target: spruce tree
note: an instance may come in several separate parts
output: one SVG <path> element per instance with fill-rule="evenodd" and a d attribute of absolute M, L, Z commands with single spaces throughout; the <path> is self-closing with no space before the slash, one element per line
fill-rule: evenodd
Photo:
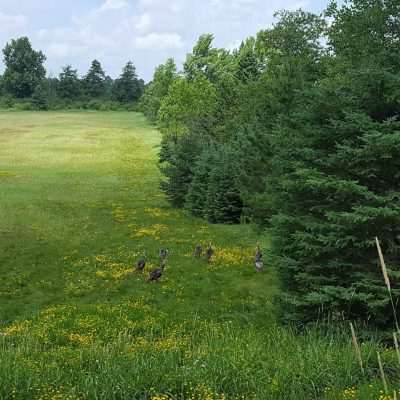
<path fill-rule="evenodd" d="M 221 148 L 218 151 L 214 159 L 215 161 L 209 175 L 205 208 L 205 215 L 210 222 L 215 223 L 238 223 L 242 214 L 243 204 L 237 184 L 237 165 L 235 161 L 235 157 L 230 148 Z"/>
<path fill-rule="evenodd" d="M 77 70 L 72 68 L 72 66 L 68 65 L 63 67 L 61 72 L 59 76 L 59 80 L 57 93 L 59 97 L 70 102 L 75 101 L 78 99 L 81 93 L 81 84 L 78 75 Z"/>
<path fill-rule="evenodd" d="M 391 20 L 399 17 L 398 8 L 382 7 L 379 1 L 356 1 L 340 8 L 331 10 L 334 21 L 330 29 L 330 45 L 336 56 L 330 66 L 327 77 L 321 80 L 312 88 L 297 95 L 297 108 L 289 115 L 281 116 L 273 137 L 273 175 L 269 180 L 269 193 L 275 214 L 272 218 L 275 256 L 282 280 L 288 292 L 284 304 L 285 317 L 305 321 L 325 317 L 358 319 L 386 327 L 393 319 L 391 303 L 382 277 L 374 237 L 378 236 L 382 244 L 392 284 L 392 294 L 396 305 L 400 295 L 400 243 L 399 238 L 400 228 L 400 128 L 398 107 L 393 106 L 399 99 L 399 30 L 391 30 Z"/>
<path fill-rule="evenodd" d="M 165 177 L 161 184 L 161 188 L 166 194 L 171 203 L 176 207 L 183 207 L 193 176 L 193 170 L 194 164 L 200 152 L 201 146 L 199 138 L 193 134 L 189 134 L 181 137 L 175 141 L 169 141 L 163 144 L 163 156 L 160 168 Z"/>
<path fill-rule="evenodd" d="M 106 92 L 106 76 L 104 71 L 99 61 L 94 60 L 91 65 L 90 69 L 84 79 L 86 93 L 89 97 L 94 99 L 103 97 Z"/>
<path fill-rule="evenodd" d="M 210 175 L 216 161 L 216 153 L 214 147 L 209 147 L 204 149 L 199 159 L 195 164 L 193 168 L 193 179 L 189 187 L 185 203 L 185 208 L 189 210 L 194 215 L 200 217 L 205 217 L 207 209 L 206 210 L 208 191 L 210 180 Z"/>
<path fill-rule="evenodd" d="M 135 67 L 131 61 L 129 61 L 124 68 L 120 77 L 114 82 L 113 91 L 113 95 L 116 100 L 122 103 L 132 103 L 138 101 L 142 93 L 142 85 L 140 81 L 137 76 Z"/>
<path fill-rule="evenodd" d="M 43 111 L 45 111 L 49 109 L 49 91 L 48 82 L 44 81 L 38 85 L 37 86 L 32 96 L 31 102 L 33 106 L 36 110 Z"/>

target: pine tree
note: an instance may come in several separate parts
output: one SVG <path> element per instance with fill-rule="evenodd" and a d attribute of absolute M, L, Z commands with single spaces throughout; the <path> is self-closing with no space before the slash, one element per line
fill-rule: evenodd
<path fill-rule="evenodd" d="M 270 196 L 265 192 L 269 183 L 269 178 L 272 172 L 271 161 L 273 157 L 271 146 L 271 131 L 260 122 L 256 120 L 241 127 L 232 140 L 232 147 L 235 153 L 238 166 L 238 172 L 237 183 L 243 202 L 243 213 L 255 223 L 260 226 L 265 227 L 269 225 L 269 220 L 273 213 L 270 203 Z"/>
<path fill-rule="evenodd" d="M 379 1 L 366 2 L 358 1 L 330 11 L 335 19 L 330 29 L 330 43 L 336 55 L 326 77 L 309 90 L 297 95 L 298 105 L 294 113 L 281 117 L 273 135 L 273 175 L 269 180 L 269 192 L 275 213 L 271 220 L 274 237 L 274 252 L 282 280 L 288 292 L 284 302 L 286 318 L 294 318 L 306 321 L 324 317 L 360 319 L 382 326 L 392 323 L 393 315 L 390 300 L 382 278 L 374 238 L 378 236 L 382 244 L 392 283 L 392 294 L 396 305 L 400 295 L 400 235 L 400 127 L 398 107 L 393 106 L 399 99 L 400 44 L 398 32 L 390 22 L 398 15 L 398 8 L 382 7 Z"/>
<path fill-rule="evenodd" d="M 124 68 L 122 73 L 120 77 L 115 82 L 113 88 L 113 95 L 116 100 L 122 103 L 132 103 L 138 101 L 142 93 L 143 88 L 141 83 L 137 76 L 135 67 L 131 61 L 129 61 Z"/>
<path fill-rule="evenodd" d="M 213 147 L 208 147 L 210 148 L 204 149 L 199 159 L 193 167 L 193 179 L 189 187 L 185 203 L 185 208 L 189 210 L 194 215 L 200 217 L 206 217 L 206 209 L 208 189 L 210 182 L 210 175 L 216 160 L 216 153 Z"/>
<path fill-rule="evenodd" d="M 62 71 L 59 76 L 59 80 L 57 93 L 59 97 L 70 102 L 75 101 L 78 99 L 81 93 L 81 84 L 78 75 L 77 70 L 72 68 L 72 66 L 68 65 L 63 67 Z"/>
<path fill-rule="evenodd" d="M 49 109 L 49 91 L 48 82 L 44 81 L 36 87 L 34 93 L 33 93 L 31 102 L 33 106 L 36 110 L 45 111 Z"/>
<path fill-rule="evenodd" d="M 94 60 L 91 65 L 90 69 L 84 79 L 86 93 L 89 97 L 94 99 L 103 97 L 106 92 L 106 76 L 104 71 L 99 61 Z"/>
<path fill-rule="evenodd" d="M 225 148 L 220 148 L 217 152 L 214 163 L 209 175 L 206 200 L 204 213 L 208 220 L 213 223 L 238 223 L 242 214 L 243 204 L 237 184 L 237 166 L 234 154 L 231 149 Z"/>
<path fill-rule="evenodd" d="M 168 198 L 175 207 L 183 207 L 193 176 L 193 168 L 195 161 L 200 153 L 201 146 L 200 139 L 196 136 L 192 134 L 188 134 L 181 137 L 175 141 L 169 141 L 163 144 L 163 152 L 164 156 L 160 165 L 160 168 L 166 179 L 161 184 L 161 188 L 166 194 Z"/>

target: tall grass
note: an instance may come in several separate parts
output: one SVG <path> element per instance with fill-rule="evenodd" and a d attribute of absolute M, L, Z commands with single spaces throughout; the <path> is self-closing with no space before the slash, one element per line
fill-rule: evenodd
<path fill-rule="evenodd" d="M 58 390 L 60 398 L 119 399 L 150 399 L 163 395 L 171 399 L 282 399 L 314 400 L 327 399 L 345 399 L 344 394 L 356 385 L 354 399 L 375 399 L 381 389 L 373 357 L 377 348 L 373 343 L 362 343 L 362 353 L 365 361 L 365 377 L 360 371 L 347 335 L 328 334 L 312 329 L 300 337 L 289 329 L 272 326 L 262 334 L 255 326 L 241 327 L 234 323 L 219 323 L 199 321 L 188 323 L 178 329 L 174 326 L 155 326 L 138 336 L 129 330 L 105 343 L 71 346 L 50 344 L 28 333 L 3 336 L 0 342 L 2 358 L 0 369 L 0 398 L 5 399 L 45 398 L 46 393 L 55 394 Z M 389 373 L 393 376 L 400 373 L 397 367 Z M 391 363 L 390 354 L 383 354 L 384 359 Z"/>
<path fill-rule="evenodd" d="M 400 366 L 400 353 L 397 335 L 400 332 L 398 323 L 397 314 L 393 299 L 390 280 L 380 243 L 378 238 L 376 236 L 375 240 L 385 285 L 387 286 L 388 294 L 392 307 L 394 318 L 395 327 L 397 332 L 393 333 L 394 348 L 399 366 Z M 389 396 L 389 388 L 384 366 L 380 352 L 377 350 L 377 361 L 382 384 L 385 395 L 380 397 L 386 399 L 397 399 L 397 394 L 395 389 L 394 391 L 393 397 Z M 353 324 L 350 321 L 350 325 L 352 340 L 355 352 L 362 374 L 364 374 L 363 360 L 362 355 Z M 398 376 L 396 382 L 399 384 Z"/>

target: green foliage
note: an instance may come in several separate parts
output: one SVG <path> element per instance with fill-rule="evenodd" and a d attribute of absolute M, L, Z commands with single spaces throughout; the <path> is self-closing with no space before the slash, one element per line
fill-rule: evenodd
<path fill-rule="evenodd" d="M 45 111 L 49 109 L 49 105 L 48 101 L 49 95 L 49 88 L 48 83 L 44 81 L 36 87 L 34 93 L 33 93 L 31 102 L 33 109 L 34 109 L 41 111 Z"/>
<path fill-rule="evenodd" d="M 188 83 L 184 78 L 177 78 L 170 88 L 169 93 L 163 100 L 159 112 L 158 124 L 163 135 L 163 140 L 168 150 L 169 157 L 163 159 L 162 171 L 167 179 L 163 182 L 162 187 L 173 204 L 179 207 L 184 206 L 190 183 L 192 179 L 194 162 L 202 152 L 201 138 L 209 133 L 217 105 L 215 88 L 203 77 L 198 77 L 194 82 Z"/>
<path fill-rule="evenodd" d="M 137 77 L 134 65 L 130 62 L 126 65 L 119 79 L 114 80 L 105 74 L 99 61 L 94 60 L 86 76 L 80 80 L 77 70 L 70 65 L 65 66 L 57 78 L 45 77 L 45 70 L 43 64 L 45 57 L 42 52 L 35 52 L 32 48 L 28 38 L 13 39 L 3 50 L 6 69 L 4 75 L 0 77 L 0 107 L 6 109 L 26 110 L 35 109 L 48 109 L 52 110 L 71 109 L 86 109 L 107 111 L 112 110 L 137 110 L 139 101 L 144 89 L 144 82 Z"/>
<path fill-rule="evenodd" d="M 130 60 L 124 68 L 120 78 L 115 81 L 113 85 L 113 95 L 116 100 L 124 104 L 137 102 L 141 96 L 143 89 L 143 81 L 139 80 L 136 73 L 136 68 Z"/>
<path fill-rule="evenodd" d="M 0 109 L 9 109 L 13 107 L 15 103 L 15 99 L 12 96 L 8 95 L 4 95 L 0 97 Z"/>
<path fill-rule="evenodd" d="M 379 42 L 387 52 L 380 51 L 380 57 L 369 56 L 369 51 L 376 50 L 375 35 L 396 16 L 379 9 L 376 2 L 355 2 L 338 10 L 331 10 L 334 21 L 329 31 L 332 49 L 338 56 L 331 64 L 326 77 L 318 82 L 312 90 L 301 94 L 301 103 L 291 115 L 280 119 L 273 138 L 274 158 L 274 177 L 268 190 L 275 214 L 272 219 L 275 242 L 275 251 L 282 279 L 290 293 L 287 303 L 293 305 L 294 315 L 307 320 L 329 315 L 339 318 L 360 318 L 366 321 L 371 319 L 376 325 L 389 326 L 393 319 L 390 301 L 379 267 L 374 237 L 378 236 L 382 243 L 392 279 L 392 293 L 395 299 L 400 296 L 398 280 L 400 243 L 399 238 L 400 207 L 398 199 L 400 176 L 400 125 L 397 120 L 395 71 L 399 71 L 399 59 L 392 56 L 392 49 L 399 44 L 395 31 L 380 37 Z M 382 18 L 388 21 L 382 26 Z M 368 26 L 361 22 L 369 20 Z"/>
<path fill-rule="evenodd" d="M 222 147 L 216 149 L 211 145 L 208 150 L 203 150 L 201 157 L 196 163 L 192 171 L 193 177 L 187 192 L 185 206 L 190 211 L 195 215 L 203 217 L 213 223 L 239 223 L 243 205 L 237 183 L 238 169 L 238 165 L 235 153 L 230 148 L 229 150 Z"/>
<path fill-rule="evenodd" d="M 360 319 L 379 326 L 390 326 L 393 320 L 389 298 L 378 268 L 374 237 L 380 237 L 387 259 L 395 303 L 400 295 L 398 254 L 400 250 L 399 160 L 400 48 L 398 1 L 354 0 L 339 7 L 333 2 L 325 13 L 330 20 L 299 10 L 278 12 L 276 25 L 246 40 L 234 52 L 213 48 L 213 35 L 202 35 L 185 61 L 183 71 L 156 101 L 162 106 L 154 108 L 163 137 L 162 157 L 165 180 L 162 186 L 173 203 L 213 222 L 237 222 L 243 215 L 273 232 L 273 261 L 278 268 L 286 295 L 281 300 L 283 315 L 288 320 L 309 321 L 326 317 Z M 146 94 L 148 104 L 152 98 L 150 89 Z"/>
<path fill-rule="evenodd" d="M 102 68 L 101 63 L 97 60 L 93 60 L 90 68 L 84 79 L 85 93 L 90 98 L 99 98 L 103 97 L 106 93 L 106 76 L 104 71 Z"/>
<path fill-rule="evenodd" d="M 215 148 L 210 146 L 211 147 L 203 152 L 193 167 L 193 178 L 188 188 L 185 200 L 185 208 L 189 210 L 194 216 L 206 218 L 208 191 L 210 180 L 210 174 L 215 164 L 216 156 Z"/>
<path fill-rule="evenodd" d="M 153 80 L 145 87 L 143 95 L 141 99 L 141 108 L 148 119 L 154 123 L 157 121 L 158 114 L 161 104 L 162 99 L 168 94 L 170 87 L 177 77 L 176 65 L 173 59 L 168 59 L 165 64 L 157 67 L 155 71 Z"/>
<path fill-rule="evenodd" d="M 271 136 L 267 128 L 259 121 L 255 121 L 242 127 L 237 133 L 232 141 L 232 146 L 235 152 L 237 165 L 237 178 L 236 180 L 243 203 L 243 214 L 252 221 L 264 228 L 269 225 L 269 220 L 272 215 L 272 211 L 269 202 L 269 196 L 266 192 L 266 190 L 272 170 L 271 160 L 273 155 L 271 143 Z"/>
<path fill-rule="evenodd" d="M 18 98 L 26 98 L 31 96 L 37 87 L 45 77 L 45 69 L 43 65 L 46 58 L 41 51 L 35 51 L 32 47 L 28 37 L 21 37 L 6 44 L 5 48 L 3 49 L 4 61 L 6 68 L 2 80 L 6 92 Z"/>
<path fill-rule="evenodd" d="M 160 160 L 160 168 L 166 179 L 162 181 L 161 186 L 168 198 L 175 207 L 184 207 L 185 201 L 193 175 L 193 160 L 197 158 L 201 148 L 201 141 L 196 135 L 184 135 L 171 141 L 164 142 L 163 147 L 163 156 Z"/>
<path fill-rule="evenodd" d="M 63 68 L 61 74 L 60 72 L 57 90 L 57 94 L 60 98 L 69 102 L 75 101 L 80 97 L 81 93 L 81 83 L 78 76 L 77 70 L 73 69 L 71 65 L 67 65 L 67 66 Z"/>
<path fill-rule="evenodd" d="M 194 82 L 189 82 L 183 78 L 177 78 L 171 86 L 169 90 L 168 95 L 163 98 L 158 115 L 158 124 L 165 137 L 175 139 L 193 132 L 199 135 L 210 132 L 211 127 L 215 124 L 215 114 L 217 106 L 217 95 L 215 87 L 203 76 L 199 76 Z"/>
<path fill-rule="evenodd" d="M 237 167 L 235 154 L 226 149 L 221 148 L 216 155 L 216 161 L 210 173 L 208 185 L 206 206 L 206 210 L 205 214 L 208 220 L 213 223 L 238 223 L 241 217 L 243 205 L 236 181 L 237 177 Z"/>

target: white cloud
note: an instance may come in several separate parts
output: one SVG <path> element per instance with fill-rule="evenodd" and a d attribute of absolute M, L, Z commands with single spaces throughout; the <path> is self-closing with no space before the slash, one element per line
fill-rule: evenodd
<path fill-rule="evenodd" d="M 139 16 L 137 23 L 136 21 L 135 27 L 138 31 L 144 33 L 150 29 L 152 25 L 152 21 L 151 17 L 149 13 L 145 13 Z"/>
<path fill-rule="evenodd" d="M 46 54 L 50 57 L 61 58 L 67 59 L 69 57 L 73 57 L 85 54 L 85 51 L 88 49 L 84 46 L 72 45 L 68 43 L 60 43 L 54 42 L 49 45 L 46 50 Z"/>
<path fill-rule="evenodd" d="M 301 7 L 319 12 L 330 0 L 300 0 L 189 0 L 71 0 L 67 2 L 51 0 L 0 0 L 0 50 L 10 39 L 25 35 L 29 36 L 35 49 L 42 49 L 47 56 L 47 69 L 57 75 L 63 65 L 72 64 L 81 74 L 85 74 L 93 58 L 99 59 L 107 73 L 114 77 L 118 76 L 124 64 L 130 59 L 135 63 L 140 76 L 147 80 L 151 79 L 155 66 L 163 62 L 169 57 L 174 57 L 178 64 L 182 62 L 200 35 L 204 33 L 212 33 L 215 37 L 214 45 L 220 47 L 235 48 L 243 39 L 273 24 L 273 13 L 280 9 L 294 9 Z M 4 67 L 0 61 L 0 73 Z"/>
<path fill-rule="evenodd" d="M 10 15 L 0 12 L 0 32 L 16 31 L 18 30 L 26 27 L 28 19 L 25 15 L 20 14 L 14 15 Z"/>
<path fill-rule="evenodd" d="M 100 11 L 118 10 L 129 6 L 128 2 L 125 0 L 106 0 L 104 4 L 101 6 Z"/>
<path fill-rule="evenodd" d="M 137 49 L 146 50 L 160 50 L 181 49 L 184 45 L 182 38 L 179 34 L 175 33 L 156 33 L 154 32 L 147 35 L 138 37 L 135 40 L 134 44 Z"/>

